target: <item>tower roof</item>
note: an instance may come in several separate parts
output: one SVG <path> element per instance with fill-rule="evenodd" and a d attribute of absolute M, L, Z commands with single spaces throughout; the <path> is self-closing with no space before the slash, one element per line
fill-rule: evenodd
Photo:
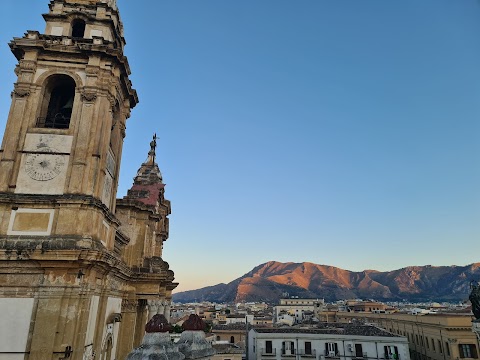
<path fill-rule="evenodd" d="M 140 167 L 134 180 L 134 185 L 144 185 L 163 184 L 162 174 L 156 162 L 156 154 L 157 138 L 156 133 L 150 143 L 151 148 L 148 154 L 147 160 Z"/>
<path fill-rule="evenodd" d="M 134 183 L 131 189 L 127 191 L 127 196 L 123 199 L 130 200 L 134 200 L 139 201 L 146 205 L 153 206 L 157 206 L 163 193 L 164 185 L 161 172 L 156 162 L 156 155 L 157 137 L 155 133 L 150 144 L 150 150 L 147 159 L 140 167 L 134 179 Z"/>

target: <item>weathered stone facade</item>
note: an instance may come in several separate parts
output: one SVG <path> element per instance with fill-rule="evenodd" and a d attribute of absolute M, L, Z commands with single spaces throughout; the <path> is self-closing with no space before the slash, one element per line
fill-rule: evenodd
<path fill-rule="evenodd" d="M 146 322 L 155 314 L 164 314 L 168 317 L 172 291 L 177 285 L 167 263 L 162 260 L 163 243 L 168 237 L 168 219 L 170 204 L 164 197 L 164 185 L 155 158 L 154 141 L 147 161 L 141 166 L 132 188 L 124 199 L 115 200 L 127 119 L 139 99 L 129 79 L 130 71 L 127 59 L 123 54 L 125 43 L 122 24 L 115 0 L 51 0 L 48 13 L 44 14 L 46 32 L 28 31 L 23 38 L 13 38 L 9 46 L 19 62 L 14 72 L 19 76 L 12 93 L 12 103 L 0 152 L 0 311 L 4 314 L 0 323 L 0 358 L 5 359 L 124 359 L 130 351 L 142 342 Z"/>

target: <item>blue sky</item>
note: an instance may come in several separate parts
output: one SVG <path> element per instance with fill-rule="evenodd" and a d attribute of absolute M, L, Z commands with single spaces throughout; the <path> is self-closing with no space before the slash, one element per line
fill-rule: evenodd
<path fill-rule="evenodd" d="M 183 290 L 230 281 L 268 260 L 321 263 L 353 270 L 373 269 L 389 270 L 410 265 L 462 265 L 480 261 L 480 20 L 479 1 L 423 0 L 385 1 L 375 0 L 296 1 L 278 0 L 129 1 L 119 0 L 127 41 L 126 53 L 130 62 L 134 87 L 138 90 L 140 101 L 127 125 L 119 194 L 123 197 L 148 150 L 149 141 L 154 131 L 160 136 L 158 161 L 167 184 L 166 195 L 172 201 L 171 234 L 164 248 L 164 258 L 171 266 Z M 41 13 L 47 12 L 47 0 L 5 0 L 0 20 L 0 70 L 4 81 L 0 82 L 0 135 L 4 129 L 10 102 L 15 61 L 6 43 L 29 29 L 45 30 Z"/>

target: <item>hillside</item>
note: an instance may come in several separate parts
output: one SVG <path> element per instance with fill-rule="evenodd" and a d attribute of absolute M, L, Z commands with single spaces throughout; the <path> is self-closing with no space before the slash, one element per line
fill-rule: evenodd
<path fill-rule="evenodd" d="M 373 270 L 365 270 L 361 272 L 354 272 L 331 266 L 308 263 L 283 263 L 272 261 L 256 267 L 246 274 L 227 284 L 220 284 L 199 289 L 177 293 L 173 295 L 173 300 L 177 302 L 190 302 L 201 301 L 224 302 L 261 301 L 276 303 L 286 291 L 291 296 L 311 298 L 323 298 L 327 301 L 350 298 L 364 298 L 388 301 L 402 300 L 415 301 L 461 301 L 468 297 L 470 279 L 480 279 L 480 262 L 466 266 L 413 266 L 386 272 L 381 272 Z"/>

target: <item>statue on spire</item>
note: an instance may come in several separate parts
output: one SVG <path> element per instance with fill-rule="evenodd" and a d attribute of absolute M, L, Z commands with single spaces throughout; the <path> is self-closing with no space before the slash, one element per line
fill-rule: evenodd
<path fill-rule="evenodd" d="M 150 143 L 150 146 L 151 148 L 148 154 L 151 161 L 150 160 L 152 166 L 153 165 L 155 164 L 156 153 L 157 141 L 157 137 L 156 132 L 153 137 L 153 139 Z"/>

